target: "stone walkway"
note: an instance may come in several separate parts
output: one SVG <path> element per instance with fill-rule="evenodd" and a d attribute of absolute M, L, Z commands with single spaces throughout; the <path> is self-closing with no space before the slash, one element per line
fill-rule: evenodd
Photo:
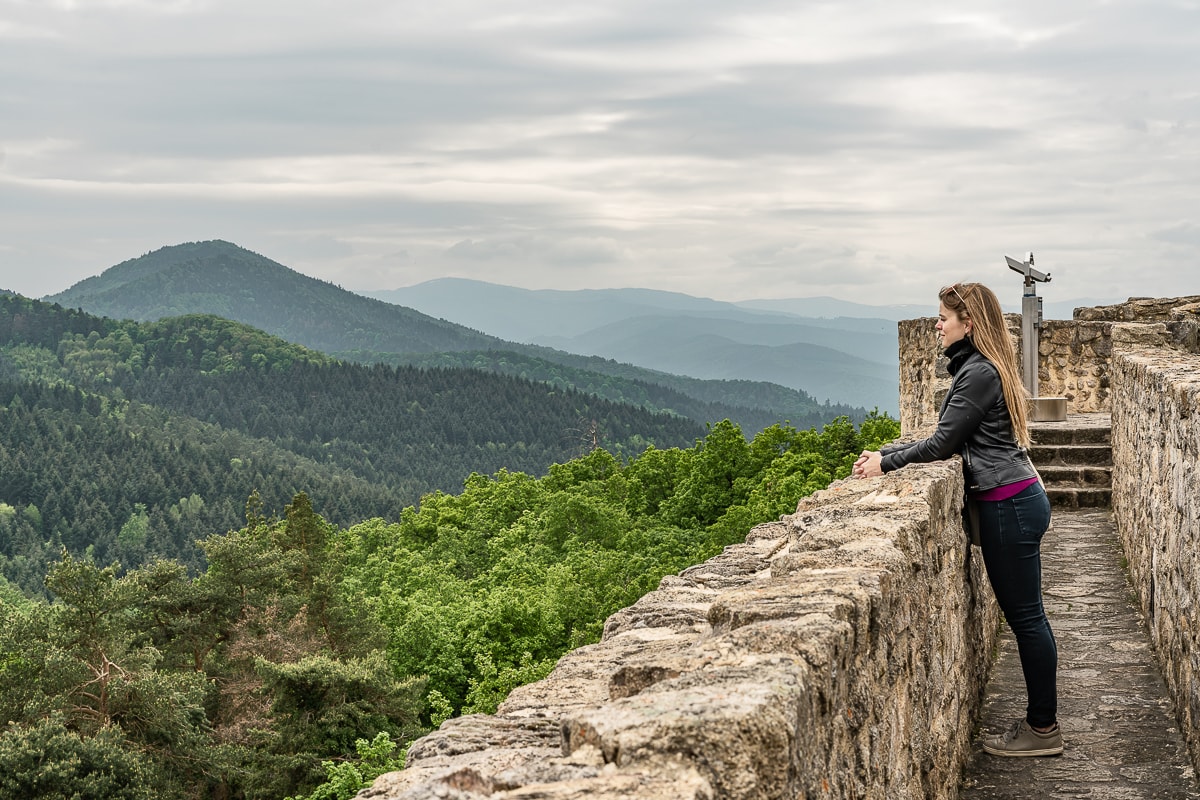
<path fill-rule="evenodd" d="M 1059 719 L 1064 731 L 1065 753 L 1059 758 L 999 758 L 984 754 L 976 737 L 973 754 L 965 770 L 960 799 L 973 800 L 1032 798 L 1090 798 L 1098 800 L 1200 798 L 1200 790 L 1166 693 L 1166 685 L 1154 661 L 1144 623 L 1134 603 L 1122 564 L 1120 547 L 1108 510 L 1062 511 L 1055 509 L 1052 526 L 1043 543 L 1043 583 L 1046 606 L 1059 649 Z M 999 659 L 989 686 L 980 734 L 997 734 L 1025 712 L 1024 684 L 1014 640 L 1006 627 L 1002 632 Z"/>

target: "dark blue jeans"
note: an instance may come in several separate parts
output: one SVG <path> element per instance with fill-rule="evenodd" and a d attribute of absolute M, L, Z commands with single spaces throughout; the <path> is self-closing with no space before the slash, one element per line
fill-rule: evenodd
<path fill-rule="evenodd" d="M 1027 722 L 1034 727 L 1047 727 L 1055 724 L 1057 707 L 1057 648 L 1042 602 L 1040 542 L 1050 523 L 1050 504 L 1041 483 L 1036 483 L 1006 501 L 979 501 L 981 548 L 988 576 L 1000 608 L 1016 639 L 1028 695 Z"/>

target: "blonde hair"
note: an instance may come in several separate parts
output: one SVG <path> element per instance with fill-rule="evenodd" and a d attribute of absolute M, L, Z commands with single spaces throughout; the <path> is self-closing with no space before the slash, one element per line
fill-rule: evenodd
<path fill-rule="evenodd" d="M 972 323 L 971 339 L 975 346 L 997 369 L 1015 437 L 1019 446 L 1028 447 L 1031 443 L 1028 427 L 1030 397 L 1023 384 L 1018 367 L 1015 348 L 1009 333 L 998 298 L 992 290 L 980 283 L 956 283 L 939 291 L 939 301 L 963 321 Z"/>

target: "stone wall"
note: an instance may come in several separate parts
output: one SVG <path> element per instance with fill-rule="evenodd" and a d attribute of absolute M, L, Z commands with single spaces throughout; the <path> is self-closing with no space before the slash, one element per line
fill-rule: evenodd
<path fill-rule="evenodd" d="M 1073 316 L 1075 320 L 1088 321 L 1132 322 L 1166 322 L 1176 318 L 1176 310 L 1186 306 L 1193 306 L 1200 303 L 1200 295 L 1172 298 L 1130 298 L 1124 303 L 1107 306 L 1086 307 L 1075 309 Z"/>
<path fill-rule="evenodd" d="M 1110 369 L 1112 349 L 1111 335 L 1112 323 L 1106 322 L 1045 320 L 1039 333 L 1039 397 L 1066 397 L 1068 413 L 1110 412 Z"/>
<path fill-rule="evenodd" d="M 455 718 L 411 747 L 407 769 L 381 777 L 359 798 L 590 798 L 729 798 L 763 800 L 770 798 L 955 798 L 994 649 L 998 618 L 977 550 L 970 561 L 959 519 L 962 490 L 960 467 L 954 461 L 905 468 L 875 481 L 843 480 L 801 502 L 796 513 L 753 529 L 744 543 L 662 582 L 658 589 L 607 620 L 602 642 L 567 653 L 547 679 L 515 690 L 495 714 Z"/>
<path fill-rule="evenodd" d="M 941 402 L 951 383 L 946 368 L 947 359 L 941 356 L 936 331 L 937 316 L 898 322 L 900 420 L 902 430 L 906 436 L 915 436 L 933 427 L 936 423 Z"/>
<path fill-rule="evenodd" d="M 1113 334 L 1118 352 L 1113 361 L 1112 399 L 1113 449 L 1113 514 L 1135 588 L 1194 763 L 1200 762 L 1200 515 L 1200 365 L 1195 339 L 1199 326 L 1186 322 L 1169 337 L 1176 347 L 1146 346 L 1164 338 L 1163 324 L 1118 326 Z"/>

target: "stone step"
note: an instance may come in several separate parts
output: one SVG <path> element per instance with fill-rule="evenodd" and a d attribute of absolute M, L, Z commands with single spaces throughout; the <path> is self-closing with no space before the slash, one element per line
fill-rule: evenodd
<path fill-rule="evenodd" d="M 1031 423 L 1030 431 L 1033 444 L 1030 448 L 1030 455 L 1043 479 L 1052 507 L 1060 510 L 1111 507 L 1112 477 L 1111 417 L 1107 414 L 1073 414 L 1064 421 Z"/>
<path fill-rule="evenodd" d="M 1081 488 L 1111 488 L 1112 482 L 1112 472 L 1111 467 L 1098 466 L 1076 466 L 1046 465 L 1037 467 L 1046 487 Z"/>
<path fill-rule="evenodd" d="M 1089 487 L 1085 488 L 1054 486 L 1047 484 L 1046 489 L 1047 496 L 1050 501 L 1052 508 L 1062 509 L 1105 508 L 1111 506 L 1111 499 L 1112 491 L 1110 487 Z"/>
<path fill-rule="evenodd" d="M 1035 423 L 1030 425 L 1030 432 L 1034 443 L 1040 445 L 1111 444 L 1111 427 L 1095 425 L 1084 427 L 1071 428 L 1042 426 Z"/>
<path fill-rule="evenodd" d="M 1031 437 L 1035 443 L 1051 445 L 1082 444 L 1107 444 L 1111 442 L 1111 415 L 1106 413 L 1079 413 L 1067 415 L 1067 420 L 1031 422 L 1029 426 Z"/>
<path fill-rule="evenodd" d="M 1111 444 L 1034 444 L 1029 450 L 1032 461 L 1040 468 L 1052 466 L 1112 466 L 1112 451 Z"/>

